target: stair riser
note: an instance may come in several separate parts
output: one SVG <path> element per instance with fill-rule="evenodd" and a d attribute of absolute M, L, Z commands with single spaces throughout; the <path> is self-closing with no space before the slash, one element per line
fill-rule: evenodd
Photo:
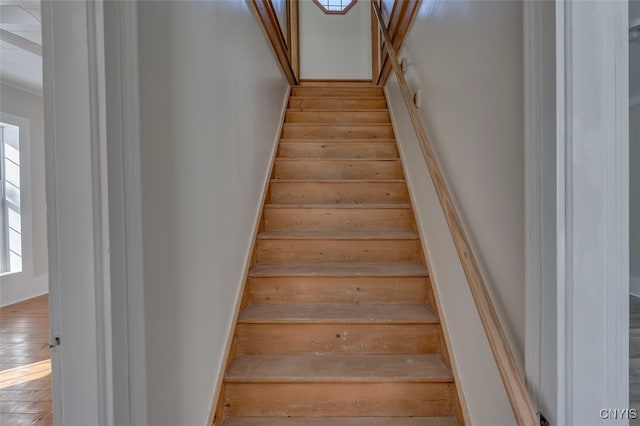
<path fill-rule="evenodd" d="M 420 244 L 418 240 L 314 240 L 310 239 L 302 240 L 279 240 L 258 240 L 256 246 L 256 259 L 258 264 L 280 264 L 295 263 L 299 264 L 358 263 L 410 263 L 415 264 L 421 262 L 420 249 Z"/>
<path fill-rule="evenodd" d="M 332 123 L 336 124 L 344 123 L 351 124 L 374 123 L 391 123 L 388 111 L 334 111 L 330 112 L 322 111 L 302 111 L 290 110 L 286 112 L 285 123 Z"/>
<path fill-rule="evenodd" d="M 322 97 L 292 97 L 288 105 L 289 109 L 302 111 L 307 110 L 355 110 L 378 109 L 387 109 L 385 98 L 376 98 L 358 99 Z"/>
<path fill-rule="evenodd" d="M 339 354 L 349 353 L 376 354 L 434 353 L 438 351 L 441 338 L 439 324 L 297 324 L 277 323 L 275 324 L 238 324 L 237 336 L 240 353 L 251 354 L 312 354 L 316 353 Z"/>
<path fill-rule="evenodd" d="M 378 304 L 382 303 L 415 304 L 427 303 L 430 298 L 430 284 L 428 278 L 376 278 L 372 277 L 352 278 L 338 277 L 334 278 L 322 277 L 297 277 L 293 278 L 285 277 L 276 278 L 250 278 L 248 282 L 248 300 L 250 304 L 297 304 L 306 305 L 329 304 Z"/>
<path fill-rule="evenodd" d="M 265 231 L 275 231 L 338 232 L 351 231 L 356 232 L 377 231 L 381 232 L 390 231 L 414 231 L 414 221 L 411 209 L 348 209 L 316 208 L 312 209 L 296 208 L 270 208 L 264 210 L 264 217 Z"/>
<path fill-rule="evenodd" d="M 318 97 L 373 97 L 377 96 L 382 97 L 384 96 L 384 90 L 380 87 L 367 87 L 359 88 L 337 87 L 293 87 L 291 91 L 291 96 Z"/>
<path fill-rule="evenodd" d="M 307 125 L 285 124 L 281 136 L 284 139 L 394 139 L 394 134 L 391 125 Z"/>
<path fill-rule="evenodd" d="M 222 424 L 222 426 L 458 426 L 454 416 L 446 417 L 358 417 L 227 417 Z"/>
<path fill-rule="evenodd" d="M 320 232 L 326 231 L 335 232 L 351 231 L 355 232 L 378 231 L 414 231 L 414 221 L 411 209 L 343 209 L 321 208 L 315 209 L 293 208 L 279 208 L 277 209 L 266 209 L 264 214 L 265 224 L 265 231 L 297 231 Z"/>
<path fill-rule="evenodd" d="M 279 147 L 278 158 L 398 158 L 398 153 L 395 142 L 378 142 L 366 143 L 358 142 L 338 141 L 330 142 L 282 142 Z"/>
<path fill-rule="evenodd" d="M 229 417 L 223 421 L 222 426 L 459 426 L 454 417 L 362 417 L 357 417 Z"/>
<path fill-rule="evenodd" d="M 233 416 L 309 416 L 313 417 L 334 416 L 449 416 L 453 410 L 451 401 L 455 396 L 455 386 L 450 383 L 413 383 L 393 382 L 391 383 L 311 383 L 293 384 L 287 383 L 227 384 L 225 390 L 227 414 Z"/>
<path fill-rule="evenodd" d="M 410 201 L 406 184 L 402 182 L 392 183 L 374 183 L 370 182 L 360 183 L 299 183 L 279 182 L 273 181 L 270 186 L 270 203 L 310 203 L 314 204 L 329 203 L 409 203 Z"/>
<path fill-rule="evenodd" d="M 403 176 L 402 168 L 399 160 L 359 160 L 349 161 L 327 160 L 276 160 L 273 173 L 274 179 L 401 179 Z"/>

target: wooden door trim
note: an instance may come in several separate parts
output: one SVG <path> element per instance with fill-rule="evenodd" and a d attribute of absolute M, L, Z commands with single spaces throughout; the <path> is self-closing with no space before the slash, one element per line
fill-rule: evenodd
<path fill-rule="evenodd" d="M 290 64 L 295 77 L 299 82 L 300 76 L 299 44 L 299 5 L 298 0 L 287 0 L 287 32 L 288 48 Z"/>
<path fill-rule="evenodd" d="M 394 4 L 389 20 L 388 31 L 394 47 L 396 51 L 400 51 L 409 30 L 412 21 L 417 11 L 420 4 L 420 0 L 408 0 L 400 1 L 396 0 Z M 383 40 L 380 54 L 381 56 L 379 72 L 375 81 L 377 85 L 384 86 L 391 73 L 392 68 L 387 49 Z"/>
<path fill-rule="evenodd" d="M 286 41 L 282 33 L 276 13 L 270 0 L 252 0 L 251 3 L 254 7 L 264 30 L 277 58 L 283 72 L 290 85 L 297 85 L 297 78 L 290 61 L 289 53 L 287 48 Z"/>

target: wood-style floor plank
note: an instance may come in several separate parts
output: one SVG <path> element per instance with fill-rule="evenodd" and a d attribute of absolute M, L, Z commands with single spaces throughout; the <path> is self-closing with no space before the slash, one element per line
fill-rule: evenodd
<path fill-rule="evenodd" d="M 0 309 L 0 425 L 42 425 L 52 425 L 51 372 L 50 353 L 48 339 L 48 296 L 45 295 L 12 305 Z"/>

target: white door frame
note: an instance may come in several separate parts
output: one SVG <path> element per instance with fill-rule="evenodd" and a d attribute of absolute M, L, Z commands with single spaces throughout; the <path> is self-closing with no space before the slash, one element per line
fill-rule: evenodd
<path fill-rule="evenodd" d="M 548 309 L 557 305 L 556 286 L 556 145 L 555 4 L 549 1 L 524 1 L 523 6 L 525 106 L 525 275 L 525 295 L 526 301 L 525 324 L 525 361 L 527 382 L 535 405 L 550 423 L 556 425 L 557 397 L 556 362 L 556 338 L 557 318 L 555 309 Z"/>
<path fill-rule="evenodd" d="M 628 140 L 628 2 L 574 2 L 559 0 L 554 5 L 555 43 L 549 43 L 550 22 L 538 2 L 525 2 L 526 134 L 527 273 L 527 347 L 526 368 L 528 384 L 545 415 L 558 425 L 628 424 L 627 418 L 614 419 L 610 411 L 601 415 L 600 409 L 628 409 L 628 296 L 629 284 L 628 217 L 629 211 Z M 549 99 L 555 99 L 555 120 L 549 121 Z M 555 63 L 549 55 L 549 48 L 554 50 Z M 555 145 L 555 153 L 548 151 Z"/>
<path fill-rule="evenodd" d="M 146 393 L 141 229 L 140 225 L 139 142 L 137 131 L 137 53 L 136 3 L 116 1 L 46 1 L 42 3 L 47 209 L 50 280 L 50 327 L 52 348 L 54 425 L 119 425 L 146 424 Z M 107 79 L 107 63 L 112 67 Z"/>

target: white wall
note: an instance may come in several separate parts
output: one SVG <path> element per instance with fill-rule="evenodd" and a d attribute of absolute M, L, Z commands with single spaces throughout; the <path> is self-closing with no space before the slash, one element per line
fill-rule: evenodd
<path fill-rule="evenodd" d="M 152 425 L 204 425 L 207 418 L 242 279 L 278 127 L 287 85 L 261 27 L 248 2 L 216 1 L 171 2 L 143 1 L 139 3 L 139 36 L 141 101 L 141 141 L 146 340 L 148 389 L 148 422 Z"/>
<path fill-rule="evenodd" d="M 522 3 L 497 1 L 423 2 L 400 55 L 408 58 L 409 68 L 406 76 L 411 90 L 421 89 L 423 94 L 422 118 L 428 129 L 462 219 L 477 256 L 502 324 L 520 367 L 524 366 L 524 204 Z M 453 356 L 457 363 L 471 418 L 474 424 L 513 424 L 513 417 L 473 304 L 445 223 L 408 121 L 398 120 L 399 143 L 431 261 L 432 270 L 442 305 L 442 314 L 452 337 Z M 406 109 L 400 100 L 396 82 L 392 79 L 387 85 L 394 117 L 401 117 Z M 490 400 L 482 396 L 495 393 L 496 397 Z"/>
<path fill-rule="evenodd" d="M 630 273 L 631 277 L 630 290 L 636 295 L 640 296 L 640 76 L 640 45 L 630 43 L 629 52 L 630 97 L 631 104 L 629 120 L 630 126 L 630 192 Z M 629 18 L 630 22 L 640 19 L 640 0 L 631 0 L 629 4 Z"/>
<path fill-rule="evenodd" d="M 360 0 L 344 15 L 333 15 L 325 14 L 312 0 L 301 0 L 299 4 L 300 69 L 301 79 L 371 79 L 371 24 L 370 5 L 368 1 Z"/>
<path fill-rule="evenodd" d="M 44 141 L 43 100 L 41 96 L 8 85 L 0 84 L 0 111 L 28 120 L 29 126 L 28 131 L 29 147 L 22 147 L 22 154 L 30 158 L 29 165 L 23 165 L 22 190 L 30 193 L 29 199 L 25 200 L 23 194 L 23 221 L 22 225 L 23 237 L 23 272 L 7 275 L 0 277 L 0 307 L 43 294 L 48 293 L 48 268 L 47 245 L 44 150 Z M 29 175 L 24 175 L 25 170 Z"/>
<path fill-rule="evenodd" d="M 630 128 L 630 146 L 629 144 L 630 174 L 630 273 L 631 277 L 630 288 L 631 292 L 640 297 L 640 162 L 640 104 L 630 108 L 630 114 L 629 118 Z"/>
<path fill-rule="evenodd" d="M 501 318 L 513 343 L 517 360 L 523 363 L 524 319 L 524 217 L 522 15 L 522 2 L 484 1 L 458 1 L 454 2 L 425 2 L 421 7 L 400 56 L 407 56 L 409 63 L 407 80 L 411 90 L 421 89 L 424 101 L 420 113 L 429 131 L 471 240 L 476 246 L 479 259 Z"/>

